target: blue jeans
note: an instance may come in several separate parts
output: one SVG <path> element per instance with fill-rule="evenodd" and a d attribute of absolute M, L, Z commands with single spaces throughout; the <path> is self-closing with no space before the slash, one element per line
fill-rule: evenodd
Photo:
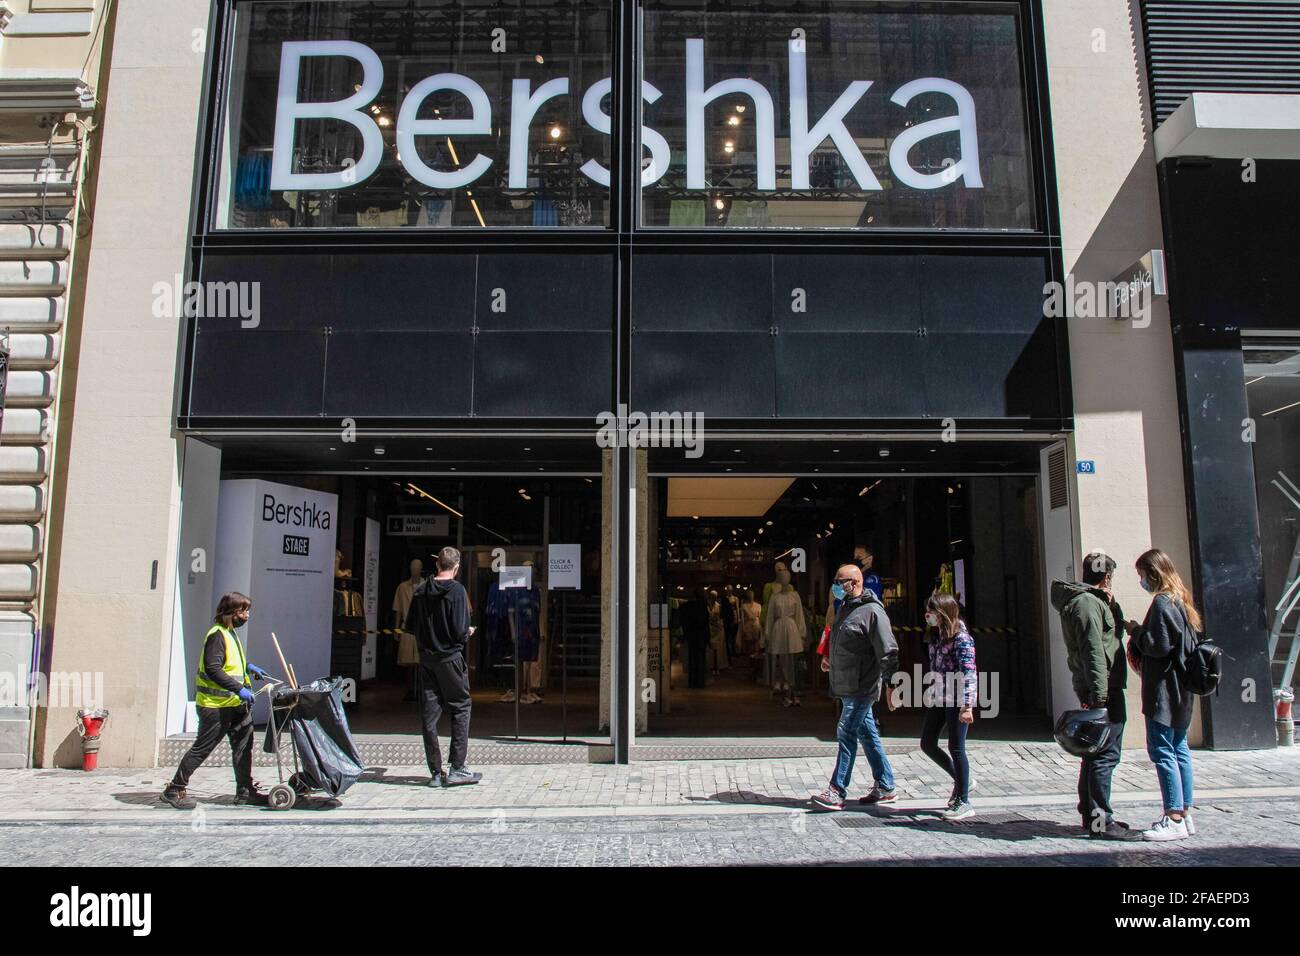
<path fill-rule="evenodd" d="M 831 783 L 843 796 L 851 779 L 859 740 L 870 765 L 876 785 L 884 790 L 893 790 L 895 785 L 892 770 L 884 750 L 873 713 L 873 701 L 865 698 L 841 698 L 842 710 L 837 727 L 838 755 Z"/>
<path fill-rule="evenodd" d="M 1148 756 L 1155 764 L 1165 812 L 1181 812 L 1193 804 L 1193 776 L 1186 729 L 1176 729 L 1146 718 Z"/>

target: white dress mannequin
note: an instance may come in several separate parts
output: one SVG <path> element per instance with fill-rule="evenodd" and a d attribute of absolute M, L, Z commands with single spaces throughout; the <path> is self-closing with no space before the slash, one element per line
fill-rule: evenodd
<path fill-rule="evenodd" d="M 767 608 L 765 631 L 767 651 L 771 665 L 773 691 L 784 691 L 785 706 L 798 706 L 800 702 L 794 683 L 794 656 L 804 653 L 806 624 L 802 601 L 792 585 L 786 583 L 783 590 L 772 595 Z"/>

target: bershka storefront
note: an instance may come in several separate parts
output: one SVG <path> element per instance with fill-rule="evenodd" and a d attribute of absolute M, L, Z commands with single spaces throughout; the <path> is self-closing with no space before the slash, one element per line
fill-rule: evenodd
<path fill-rule="evenodd" d="M 190 261 L 178 426 L 185 436 L 178 602 L 163 762 L 191 727 L 196 637 L 220 593 L 238 586 L 255 600 L 249 654 L 265 660 L 274 630 L 302 680 L 334 674 L 354 679 L 353 730 L 419 746 L 402 602 L 444 545 L 459 547 L 478 632 L 470 649 L 477 760 L 629 758 L 721 747 L 827 748 L 834 719 L 812 657 L 835 565 L 870 550 L 900 635 L 917 642 L 923 600 L 936 585 L 956 592 L 988 633 L 989 715 L 1010 733 L 1041 731 L 1070 694 L 1041 583 L 1075 560 L 1065 448 L 1073 422 L 1064 320 L 1043 315 L 1044 286 L 1062 278 L 1037 2 L 543 2 L 514 7 L 460 0 L 225 0 L 214 12 Z M 699 589 L 720 619 L 707 675 L 693 675 L 677 609 Z M 762 620 L 799 609 L 800 639 L 747 647 L 738 623 L 752 591 Z"/>

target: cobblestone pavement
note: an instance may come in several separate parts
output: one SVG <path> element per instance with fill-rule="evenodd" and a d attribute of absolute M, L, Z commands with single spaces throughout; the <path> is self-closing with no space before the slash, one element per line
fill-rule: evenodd
<path fill-rule="evenodd" d="M 807 797 L 824 786 L 831 762 L 822 758 L 674 763 L 481 767 L 483 784 L 450 790 L 425 788 L 423 768 L 374 768 L 337 803 L 314 797 L 285 813 L 230 805 L 231 774 L 227 766 L 204 767 L 191 784 L 200 810 L 180 813 L 158 803 L 157 795 L 171 771 L 0 771 L 0 860 L 9 865 L 185 865 L 191 863 L 402 865 L 407 864 L 676 865 L 797 863 L 1123 865 L 1300 865 L 1300 749 L 1229 753 L 1195 751 L 1198 835 L 1189 841 L 1160 845 L 1090 841 L 1078 831 L 1073 792 L 1078 764 L 1051 744 L 984 744 L 971 747 L 977 817 L 951 825 L 936 816 L 951 787 L 944 775 L 916 750 L 891 753 L 903 799 L 887 810 L 852 809 L 834 814 L 810 812 Z M 1143 826 L 1160 813 L 1154 770 L 1142 751 L 1126 751 L 1114 784 L 1119 817 Z M 866 791 L 865 760 L 859 760 L 853 793 Z"/>

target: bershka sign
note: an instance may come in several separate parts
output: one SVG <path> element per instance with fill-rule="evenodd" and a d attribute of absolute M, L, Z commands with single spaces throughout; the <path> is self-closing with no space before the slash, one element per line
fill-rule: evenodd
<path fill-rule="evenodd" d="M 348 40 L 286 41 L 281 50 L 270 186 L 273 191 L 336 191 L 358 186 L 376 173 L 384 156 L 383 132 L 370 111 L 384 85 L 384 66 L 377 52 L 363 43 Z M 461 73 L 441 72 L 415 82 L 396 108 L 396 145 L 401 164 L 412 179 L 431 188 L 453 190 L 470 186 L 498 162 L 506 163 L 508 189 L 524 189 L 528 184 L 528 151 L 533 122 L 543 104 L 558 97 L 578 95 L 567 77 L 554 77 L 533 88 L 531 80 L 517 77 L 510 85 L 508 156 L 474 153 L 471 137 L 489 135 L 494 127 L 494 105 L 482 85 Z M 757 190 L 776 191 L 777 113 L 782 93 L 788 115 L 791 188 L 810 189 L 810 160 L 814 151 L 830 139 L 861 190 L 882 190 L 882 185 L 844 122 L 875 80 L 854 79 L 819 118 L 809 116 L 809 76 L 803 39 L 788 40 L 788 90 L 771 90 L 753 78 L 732 77 L 707 85 L 703 38 L 685 39 L 686 188 L 706 190 L 706 108 L 721 97 L 744 96 L 753 102 Z M 875 131 L 875 135 L 892 135 L 888 162 L 894 182 L 913 189 L 934 190 L 959 182 L 972 189 L 982 188 L 975 100 L 967 88 L 949 79 L 929 75 L 905 82 L 891 93 L 889 101 L 902 108 L 922 94 L 941 94 L 952 101 L 953 113 L 911 125 L 900 115 L 898 129 Z M 361 156 L 346 158 L 338 171 L 295 172 L 296 138 L 302 123 L 330 120 L 349 124 L 361 134 Z M 349 57 L 361 66 L 362 77 L 353 94 L 337 102 L 299 99 L 303 61 L 319 57 Z M 925 139 L 956 132 L 959 148 L 940 172 L 921 171 L 909 163 L 908 152 Z M 661 133 L 644 125 L 640 136 L 651 157 L 640 174 L 643 187 L 659 181 L 670 168 L 673 148 Z M 609 136 L 613 122 L 600 106 L 611 90 L 611 79 L 603 78 L 581 93 L 582 119 L 596 131 Z M 434 169 L 421 158 L 416 147 L 421 137 L 459 138 L 458 169 Z M 418 118 L 423 104 L 432 95 L 449 90 L 465 99 L 469 116 L 458 118 Z M 580 171 L 598 185 L 609 186 L 609 169 L 590 159 Z M 666 94 L 647 81 L 642 82 L 642 100 L 651 105 Z"/>
<path fill-rule="evenodd" d="M 330 530 L 330 513 L 319 506 L 318 502 L 304 501 L 300 504 L 288 504 L 280 502 L 271 494 L 264 494 L 262 500 L 262 520 L 295 527 L 303 527 L 324 530 Z M 287 550 L 283 553 L 292 553 Z"/>

